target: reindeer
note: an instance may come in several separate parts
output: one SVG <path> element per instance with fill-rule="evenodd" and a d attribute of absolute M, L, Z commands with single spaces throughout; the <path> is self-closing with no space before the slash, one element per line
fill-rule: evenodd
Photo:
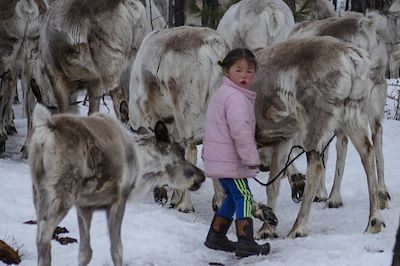
<path fill-rule="evenodd" d="M 118 107 L 121 101 L 127 97 L 118 89 L 123 71 L 129 68 L 146 33 L 150 31 L 149 22 L 146 18 L 146 11 L 140 0 L 114 0 L 110 1 L 102 0 L 97 1 L 81 0 L 67 0 L 65 1 L 54 1 L 46 14 L 39 41 L 40 47 L 39 58 L 37 66 L 38 80 L 34 80 L 42 94 L 50 94 L 50 96 L 42 96 L 44 103 L 50 107 L 56 107 L 58 112 L 63 113 L 68 111 L 69 96 L 82 89 L 86 89 L 89 96 L 89 114 L 99 111 L 99 100 L 105 92 L 112 96 L 116 116 L 120 117 Z"/>
<path fill-rule="evenodd" d="M 203 172 L 194 165 L 184 159 L 183 147 L 171 140 L 164 122 L 157 122 L 153 133 L 143 128 L 139 129 L 137 133 L 132 133 L 114 117 L 99 113 L 86 117 L 70 114 L 58 114 L 53 116 L 44 106 L 37 104 L 33 113 L 33 134 L 29 149 L 29 162 L 33 186 L 33 196 L 37 219 L 37 239 L 38 265 L 51 265 L 51 242 L 53 231 L 74 205 L 77 210 L 80 236 L 79 265 L 86 265 L 91 261 L 92 251 L 90 244 L 90 226 L 92 215 L 95 210 L 106 210 L 111 246 L 111 254 L 114 265 L 123 266 L 122 254 L 121 226 L 127 200 L 130 194 L 134 195 L 150 189 L 153 185 L 166 183 L 175 188 L 197 190 L 205 179 Z"/>
<path fill-rule="evenodd" d="M 1 0 L 0 3 L 0 92 L 0 153 L 5 151 L 5 143 L 8 135 L 16 132 L 12 116 L 12 102 L 14 95 L 18 77 L 24 70 L 24 59 L 29 56 L 36 44 L 39 36 L 40 23 L 46 11 L 46 4 L 41 0 Z"/>
<path fill-rule="evenodd" d="M 373 83 L 373 88 L 366 107 L 367 112 L 372 135 L 373 146 L 375 153 L 375 158 L 377 170 L 378 182 L 379 205 L 381 209 L 387 208 L 390 197 L 384 181 L 384 161 L 382 147 L 383 121 L 384 108 L 387 94 L 387 83 L 385 77 L 385 70 L 387 62 L 387 57 L 384 39 L 378 34 L 386 26 L 386 21 L 383 17 L 376 13 L 370 13 L 366 16 L 360 13 L 352 12 L 345 12 L 342 17 L 335 17 L 317 21 L 300 23 L 296 24 L 291 33 L 288 39 L 294 39 L 315 36 L 331 36 L 350 43 L 367 51 L 369 54 L 371 61 L 370 77 Z M 326 202 L 327 207 L 336 208 L 343 206 L 343 202 L 340 192 L 340 187 L 343 175 L 348 140 L 343 130 L 339 129 L 336 132 L 337 141 L 336 146 L 337 154 L 335 176 L 334 184 L 331 192 Z M 324 174 L 322 174 L 321 183 L 321 191 L 326 191 Z M 320 197 L 324 198 L 327 196 L 320 192 Z"/>
<path fill-rule="evenodd" d="M 227 11 L 221 19 L 217 28 L 217 32 L 222 35 L 232 48 L 245 47 L 252 49 L 268 46 L 286 40 L 291 28 L 294 24 L 294 20 L 292 12 L 283 0 L 242 0 L 236 4 L 232 5 Z"/>
<path fill-rule="evenodd" d="M 308 232 L 306 225 L 310 211 L 310 205 L 316 193 L 323 167 L 321 156 L 325 146 L 336 130 L 340 129 L 350 138 L 360 155 L 367 177 L 370 202 L 370 211 L 366 233 L 378 233 L 384 225 L 378 206 L 378 199 L 375 167 L 374 162 L 374 150 L 368 136 L 368 118 L 366 108 L 373 84 L 370 78 L 370 62 L 366 51 L 332 37 L 324 36 L 289 40 L 273 46 L 254 50 L 259 63 L 258 74 L 252 87 L 257 93 L 255 108 L 257 123 L 256 139 L 260 146 L 272 146 L 274 158 L 270 171 L 270 178 L 276 174 L 282 167 L 290 148 L 291 139 L 299 133 L 307 157 L 307 177 L 302 203 L 295 223 L 288 234 L 290 238 L 306 236 Z M 271 186 L 267 187 L 268 206 L 275 210 L 280 181 L 278 178 Z M 257 234 L 258 237 L 277 236 L 276 229 L 265 223 Z"/>
<path fill-rule="evenodd" d="M 185 26 L 162 30 L 156 30 L 147 35 L 140 48 L 133 66 L 131 78 L 129 107 L 130 115 L 130 123 L 132 127 L 143 126 L 153 126 L 159 120 L 164 121 L 169 127 L 173 136 L 180 142 L 185 144 L 185 158 L 195 164 L 197 155 L 196 144 L 201 143 L 203 132 L 202 128 L 205 112 L 209 98 L 216 89 L 222 79 L 222 70 L 217 63 L 228 51 L 226 43 L 214 30 L 207 28 Z M 174 190 L 170 203 L 174 207 L 180 211 L 187 212 L 193 211 L 190 195 L 185 191 Z"/>

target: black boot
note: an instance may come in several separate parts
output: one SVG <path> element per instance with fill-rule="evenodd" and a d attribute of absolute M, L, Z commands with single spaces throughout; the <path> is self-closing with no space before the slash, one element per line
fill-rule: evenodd
<path fill-rule="evenodd" d="M 245 257 L 253 255 L 267 255 L 270 250 L 270 246 L 268 242 L 260 246 L 254 239 L 253 234 L 253 223 L 251 218 L 245 218 L 235 221 L 238 240 L 236 246 L 235 255 L 238 257 Z"/>
<path fill-rule="evenodd" d="M 204 243 L 208 248 L 216 250 L 221 250 L 230 252 L 234 252 L 235 250 L 235 245 L 236 243 L 228 239 L 226 235 L 229 228 L 232 222 L 232 219 L 228 219 L 224 217 L 216 215 L 213 218 L 205 243 Z"/>

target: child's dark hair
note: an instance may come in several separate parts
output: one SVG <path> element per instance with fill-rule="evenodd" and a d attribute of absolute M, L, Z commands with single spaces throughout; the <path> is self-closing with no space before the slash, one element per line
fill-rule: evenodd
<path fill-rule="evenodd" d="M 257 63 L 255 57 L 255 56 L 249 49 L 245 48 L 236 48 L 229 51 L 229 52 L 222 61 L 218 61 L 218 63 L 222 68 L 227 70 L 239 60 L 241 59 L 245 59 L 249 64 L 253 64 L 255 69 L 257 68 Z"/>

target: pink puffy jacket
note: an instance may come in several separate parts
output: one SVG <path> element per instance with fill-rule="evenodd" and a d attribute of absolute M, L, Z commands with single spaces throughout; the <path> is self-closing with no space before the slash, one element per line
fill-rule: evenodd
<path fill-rule="evenodd" d="M 207 176 L 215 178 L 235 178 L 254 177 L 256 174 L 256 170 L 252 170 L 247 166 L 258 166 L 260 162 L 255 140 L 255 127 L 256 123 L 255 119 L 254 108 L 256 93 L 247 89 L 240 87 L 228 78 L 224 76 L 223 83 L 218 89 L 212 97 L 209 102 L 206 116 L 203 143 L 202 157 L 204 161 L 204 170 Z"/>

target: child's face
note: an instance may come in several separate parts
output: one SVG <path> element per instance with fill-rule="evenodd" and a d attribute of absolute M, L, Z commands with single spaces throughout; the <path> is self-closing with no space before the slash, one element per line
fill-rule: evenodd
<path fill-rule="evenodd" d="M 249 64 L 245 59 L 241 59 L 237 61 L 236 60 L 235 64 L 230 67 L 228 71 L 225 71 L 225 75 L 229 77 L 233 82 L 239 86 L 244 88 L 248 88 L 255 76 L 255 68 L 253 64 Z"/>

